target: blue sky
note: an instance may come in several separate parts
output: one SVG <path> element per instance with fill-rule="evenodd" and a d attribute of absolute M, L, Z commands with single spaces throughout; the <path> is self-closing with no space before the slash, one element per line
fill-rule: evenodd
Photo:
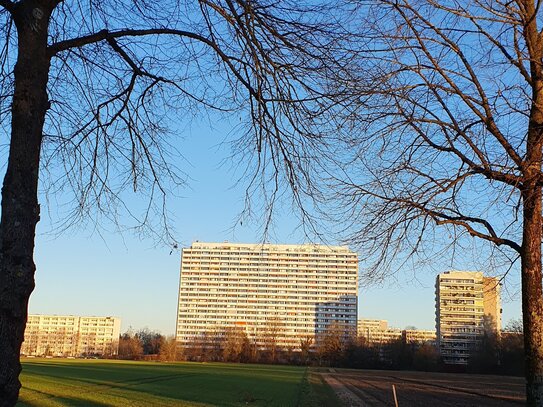
<path fill-rule="evenodd" d="M 122 331 L 130 327 L 137 329 L 146 327 L 167 334 L 174 334 L 179 280 L 180 252 L 164 246 L 156 246 L 152 240 L 141 239 L 128 232 L 121 234 L 110 232 L 97 233 L 91 229 L 71 229 L 58 236 L 50 234 L 52 218 L 42 216 L 36 241 L 35 261 L 37 266 L 35 290 L 30 299 L 29 312 L 44 313 L 86 315 L 113 315 L 122 318 Z M 237 216 L 243 207 L 244 187 L 235 185 L 237 174 L 221 163 L 230 152 L 227 147 L 218 145 L 230 131 L 225 123 L 211 125 L 200 121 L 183 132 L 180 149 L 190 164 L 182 166 L 192 179 L 178 197 L 171 197 L 169 209 L 173 214 L 177 240 L 183 245 L 189 245 L 193 240 L 248 242 L 262 241 L 262 237 L 258 222 L 246 222 L 233 228 Z M 380 283 L 360 287 L 359 300 L 359 316 L 365 318 L 388 319 L 390 325 L 397 327 L 414 326 L 421 329 L 434 329 L 435 307 L 434 292 L 435 268 L 404 269 Z M 269 240 L 274 243 L 302 243 L 307 240 L 298 228 L 298 220 L 285 209 L 276 214 L 274 231 Z M 518 272 L 510 278 L 512 283 L 502 299 L 504 324 L 520 315 L 520 296 L 517 288 Z M 450 264 L 454 267 L 470 269 L 471 259 L 470 254 L 462 257 L 462 264 Z M 448 259 L 441 259 L 440 265 L 448 263 Z M 365 267 L 362 259 L 360 267 Z"/>

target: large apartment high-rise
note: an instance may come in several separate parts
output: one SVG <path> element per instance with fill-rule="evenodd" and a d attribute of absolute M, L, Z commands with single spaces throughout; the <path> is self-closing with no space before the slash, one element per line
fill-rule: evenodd
<path fill-rule="evenodd" d="M 243 328 L 250 339 L 256 343 L 262 340 L 262 336 L 273 325 L 278 332 L 278 343 L 284 346 L 299 346 L 301 338 L 319 337 L 333 321 L 348 333 L 356 334 L 357 310 L 358 259 L 356 254 L 344 246 L 211 243 L 194 242 L 191 247 L 182 249 L 182 257 L 176 337 L 179 342 L 189 347 L 200 338 L 229 327 Z"/>
<path fill-rule="evenodd" d="M 113 317 L 100 317 L 96 316 L 86 317 L 50 315 L 29 315 L 27 321 L 21 352 L 22 355 L 33 356 L 62 356 L 66 357 L 87 356 L 112 356 L 118 353 L 119 338 L 121 319 Z"/>
<path fill-rule="evenodd" d="M 485 277 L 482 272 L 458 271 L 448 271 L 437 276 L 436 283 L 436 319 L 437 337 L 440 353 L 444 363 L 451 364 L 464 365 L 468 363 L 470 354 L 476 350 L 479 343 L 486 330 L 497 334 L 501 328 L 500 289 L 498 278 Z"/>

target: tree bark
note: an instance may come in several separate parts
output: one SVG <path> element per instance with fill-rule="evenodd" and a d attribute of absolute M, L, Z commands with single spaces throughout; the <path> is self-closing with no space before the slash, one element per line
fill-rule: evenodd
<path fill-rule="evenodd" d="M 537 8 L 533 0 L 522 2 L 521 9 L 524 13 L 524 34 L 529 55 L 530 72 L 532 92 L 532 103 L 529 117 L 525 161 L 522 169 L 523 179 L 521 190 L 523 203 L 523 236 L 521 252 L 522 300 L 526 370 L 526 393 L 528 406 L 543 406 L 543 301 L 542 278 L 542 199 L 541 178 L 543 150 L 543 46 L 538 27 Z"/>
<path fill-rule="evenodd" d="M 542 226 L 541 209 L 541 188 L 535 190 L 524 194 L 524 217 L 521 273 L 522 275 L 522 301 L 526 371 L 527 406 L 543 406 L 543 304 L 541 252 L 541 230 Z"/>
<path fill-rule="evenodd" d="M 12 105 L 11 141 L 7 168 L 2 189 L 2 211 L 0 221 L 0 361 L 0 406 L 10 406 L 15 405 L 21 385 L 18 378 L 21 368 L 19 356 L 27 318 L 27 308 L 29 297 L 34 287 L 34 278 L 35 266 L 33 258 L 35 231 L 36 225 L 39 220 L 39 208 L 37 196 L 39 161 L 45 115 L 49 105 L 47 93 L 47 85 L 50 62 L 47 52 L 47 33 L 50 14 L 53 8 L 49 1 L 32 0 L 16 3 L 12 12 L 18 35 L 18 55 L 14 73 L 15 84 Z"/>
<path fill-rule="evenodd" d="M 542 230 L 543 226 L 542 213 L 542 200 L 541 177 L 543 150 L 543 79 L 541 75 L 541 48 L 537 47 L 537 52 L 533 52 L 536 56 L 531 63 L 531 71 L 533 80 L 532 91 L 532 104 L 528 128 L 526 155 L 525 163 L 523 169 L 523 184 L 521 188 L 523 204 L 523 236 L 521 252 L 522 301 L 526 370 L 526 393 L 528 406 L 543 406 L 543 300 L 542 277 Z"/>

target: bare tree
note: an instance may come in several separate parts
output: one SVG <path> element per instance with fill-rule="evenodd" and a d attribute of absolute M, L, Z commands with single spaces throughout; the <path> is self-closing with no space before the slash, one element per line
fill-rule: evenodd
<path fill-rule="evenodd" d="M 218 355 L 220 352 L 220 344 L 222 339 L 219 335 L 219 331 L 215 329 L 213 330 L 206 330 L 197 335 L 193 336 L 189 342 L 184 344 L 183 354 L 186 360 L 193 361 L 211 361 L 216 360 Z"/>
<path fill-rule="evenodd" d="M 138 360 L 143 356 L 144 352 L 143 345 L 141 339 L 131 330 L 130 330 L 121 335 L 119 339 L 119 343 L 118 352 L 119 358 L 123 359 Z"/>
<path fill-rule="evenodd" d="M 509 321 L 508 322 L 503 329 L 504 332 L 509 332 L 519 334 L 523 334 L 523 329 L 522 320 L 520 319 L 513 319 Z"/>
<path fill-rule="evenodd" d="M 175 336 L 168 336 L 162 343 L 159 352 L 159 359 L 162 361 L 176 361 L 181 360 L 180 350 L 177 342 Z"/>
<path fill-rule="evenodd" d="M 35 228 L 40 216 L 38 200 L 38 174 L 54 200 L 56 192 L 71 193 L 73 210 L 63 220 L 65 227 L 77 221 L 110 219 L 115 223 L 120 212 L 133 217 L 137 228 L 162 223 L 167 237 L 165 199 L 167 190 L 183 183 L 184 178 L 170 159 L 177 147 L 167 130 L 176 117 L 186 118 L 201 109 L 240 113 L 247 142 L 240 146 L 258 158 L 253 169 L 265 179 L 271 179 L 271 194 L 276 192 L 283 173 L 288 181 L 297 176 L 287 157 L 294 151 L 288 144 L 304 131 L 304 117 L 316 114 L 309 105 L 319 97 L 317 82 L 310 82 L 308 74 L 329 67 L 324 61 L 320 35 L 331 28 L 331 24 L 320 24 L 314 12 L 318 7 L 287 1 L 203 0 L 195 2 L 169 0 L 157 2 L 120 0 L 111 5 L 104 1 L 18 0 L 0 0 L 0 26 L 3 43 L 0 53 L 0 121 L 10 145 L 7 169 L 3 184 L 0 232 L 0 405 L 14 405 L 20 386 L 18 376 L 21 369 L 18 356 L 23 338 L 29 297 L 34 287 L 35 265 L 33 259 Z M 141 213 L 126 205 L 128 191 L 147 196 L 150 204 Z"/>
<path fill-rule="evenodd" d="M 543 70 L 543 37 L 540 2 L 531 0 L 493 1 L 378 0 L 353 3 L 351 58 L 338 73 L 334 85 L 344 98 L 337 98 L 331 117 L 341 130 L 335 150 L 321 161 L 321 166 L 330 166 L 323 181 L 331 184 L 336 192 L 324 207 L 326 214 L 335 213 L 354 242 L 374 261 L 373 276 L 389 271 L 406 258 L 453 241 L 461 252 L 463 243 L 475 236 L 493 248 L 492 256 L 504 255 L 513 263 L 520 258 L 526 358 L 527 399 L 530 406 L 543 405 L 543 301 L 541 264 L 542 222 Z"/>
<path fill-rule="evenodd" d="M 310 336 L 300 338 L 299 346 L 300 350 L 300 356 L 301 364 L 304 365 L 308 365 L 310 361 L 311 355 L 311 353 L 313 349 L 314 342 L 314 338 Z"/>
<path fill-rule="evenodd" d="M 323 360 L 327 363 L 333 366 L 339 366 L 345 356 L 347 347 L 355 339 L 348 325 L 338 321 L 332 321 L 327 326 L 325 330 L 317 335 L 315 339 L 316 345 L 316 351 L 321 364 Z"/>
<path fill-rule="evenodd" d="M 524 353 L 524 344 L 523 335 L 522 320 L 510 320 L 500 335 L 500 363 L 502 367 L 502 371 L 506 374 L 515 375 L 521 375 L 525 369 L 525 364 L 522 356 Z"/>
<path fill-rule="evenodd" d="M 234 326 L 225 328 L 222 343 L 222 360 L 226 362 L 237 362 L 246 361 L 248 358 L 250 350 L 250 343 L 244 328 L 237 326 Z"/>
<path fill-rule="evenodd" d="M 166 338 L 161 334 L 157 331 L 152 331 L 146 327 L 135 332 L 134 336 L 138 338 L 142 344 L 143 348 L 143 353 L 146 355 L 154 355 L 158 354 L 162 345 Z"/>
<path fill-rule="evenodd" d="M 270 363 L 277 363 L 278 352 L 282 350 L 284 346 L 285 334 L 285 325 L 282 319 L 278 317 L 268 317 L 265 321 L 261 329 L 260 340 L 266 353 Z"/>

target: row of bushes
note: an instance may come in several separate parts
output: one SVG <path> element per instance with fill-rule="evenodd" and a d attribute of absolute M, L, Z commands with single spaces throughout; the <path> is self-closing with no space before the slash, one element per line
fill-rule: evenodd
<path fill-rule="evenodd" d="M 304 365 L 313 365 L 373 369 L 388 369 L 438 371 L 462 371 L 478 373 L 493 373 L 522 375 L 524 371 L 523 337 L 521 332 L 511 332 L 500 335 L 485 334 L 478 348 L 473 350 L 468 366 L 462 367 L 445 365 L 442 361 L 435 345 L 431 343 L 407 342 L 401 339 L 377 345 L 368 343 L 362 338 L 347 337 L 340 330 L 331 328 L 317 341 L 312 338 L 301 338 L 297 347 L 279 347 L 279 334 L 263 336 L 257 340 L 249 338 L 243 329 L 229 328 L 204 335 L 193 340 L 189 346 L 181 347 L 173 337 L 167 337 L 147 329 L 136 332 L 130 331 L 121 336 L 119 344 L 119 359 L 147 359 L 167 361 L 208 361 L 254 363 L 278 363 Z"/>

